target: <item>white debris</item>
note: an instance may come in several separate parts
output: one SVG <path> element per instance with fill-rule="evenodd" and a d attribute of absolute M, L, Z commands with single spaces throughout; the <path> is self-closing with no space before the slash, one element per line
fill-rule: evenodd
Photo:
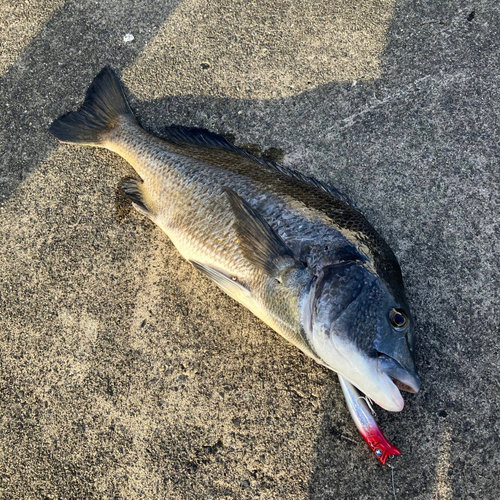
<path fill-rule="evenodd" d="M 134 40 L 134 36 L 130 33 L 126 33 L 128 34 L 124 35 L 123 40 L 125 43 L 130 42 L 132 42 Z"/>

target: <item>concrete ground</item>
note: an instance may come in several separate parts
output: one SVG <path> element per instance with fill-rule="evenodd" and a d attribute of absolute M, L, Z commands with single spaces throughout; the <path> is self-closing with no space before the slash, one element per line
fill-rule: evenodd
<path fill-rule="evenodd" d="M 0 499 L 153 498 L 178 499 L 500 499 L 500 316 L 499 297 L 500 169 L 500 6 L 496 0 L 218 0 L 102 0 L 0 1 L 0 445 Z M 87 85 L 105 64 L 111 64 L 123 78 L 131 104 L 145 127 L 160 135 L 166 123 L 202 126 L 234 138 L 236 144 L 250 144 L 347 192 L 391 245 L 400 260 L 417 326 L 417 360 L 423 385 L 419 395 L 407 395 L 402 413 L 377 412 L 382 430 L 404 453 L 392 461 L 394 469 L 380 467 L 358 434 L 348 414 L 335 375 L 316 365 L 226 296 L 181 259 L 166 236 L 127 205 L 116 190 L 120 180 L 132 172 L 123 160 L 104 150 L 58 145 L 46 130 L 53 119 L 81 104 Z"/>

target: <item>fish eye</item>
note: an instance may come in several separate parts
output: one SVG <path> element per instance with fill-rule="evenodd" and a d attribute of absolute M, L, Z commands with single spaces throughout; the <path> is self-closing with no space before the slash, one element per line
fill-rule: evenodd
<path fill-rule="evenodd" d="M 389 313 L 389 318 L 392 325 L 396 328 L 401 329 L 407 326 L 408 320 L 408 318 L 405 312 L 401 309 L 397 308 L 393 308 Z"/>

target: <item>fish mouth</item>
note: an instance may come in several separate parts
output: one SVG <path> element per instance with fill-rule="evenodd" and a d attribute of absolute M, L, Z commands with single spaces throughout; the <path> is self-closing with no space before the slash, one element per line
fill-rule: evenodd
<path fill-rule="evenodd" d="M 410 386 L 405 384 L 399 380 L 394 378 L 391 378 L 392 382 L 402 391 L 408 392 L 411 393 L 417 393 L 417 391 L 416 389 Z"/>
<path fill-rule="evenodd" d="M 420 386 L 420 380 L 417 374 L 414 372 L 404 368 L 401 364 L 391 357 L 381 353 L 378 354 L 378 363 L 379 371 L 388 375 L 396 387 L 401 390 L 412 393 L 418 393 Z"/>
<path fill-rule="evenodd" d="M 350 342 L 326 335 L 321 342 L 321 336 L 313 337 L 313 346 L 317 352 L 322 352 L 321 363 L 340 374 L 360 391 L 382 408 L 388 411 L 395 412 L 403 411 L 404 401 L 400 391 L 393 381 L 390 375 L 380 368 L 379 359 L 367 355 L 358 349 Z"/>
<path fill-rule="evenodd" d="M 376 383 L 369 386 L 365 383 L 357 383 L 348 379 L 357 389 L 364 393 L 364 395 L 386 411 L 395 412 L 399 412 L 403 410 L 404 406 L 404 401 L 400 391 L 394 382 L 393 379 L 384 373 L 378 373 L 377 375 L 373 374 L 374 376 L 372 380 L 376 380 Z"/>
<path fill-rule="evenodd" d="M 367 394 L 377 404 L 387 411 L 396 412 L 402 411 L 404 404 L 403 398 L 399 389 L 391 377 L 384 373 L 382 373 L 382 382 L 379 387 L 379 391 L 372 396 Z"/>

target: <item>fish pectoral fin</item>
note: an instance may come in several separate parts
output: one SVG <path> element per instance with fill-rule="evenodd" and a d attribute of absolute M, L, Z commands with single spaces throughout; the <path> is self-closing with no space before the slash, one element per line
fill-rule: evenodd
<path fill-rule="evenodd" d="M 189 261 L 195 268 L 207 276 L 219 286 L 223 291 L 236 300 L 240 301 L 245 297 L 250 296 L 250 290 L 248 286 L 242 282 L 236 277 L 228 274 L 222 271 L 195 261 Z"/>
<path fill-rule="evenodd" d="M 150 218 L 154 218 L 154 212 L 149 202 L 143 186 L 143 182 L 134 178 L 127 178 L 122 181 L 121 186 L 122 190 L 126 197 L 130 199 L 134 207 L 137 211 Z"/>
<path fill-rule="evenodd" d="M 280 281 L 284 272 L 296 267 L 302 268 L 303 266 L 295 257 L 293 253 L 286 245 L 281 238 L 263 218 L 244 200 L 230 188 L 223 188 L 228 197 L 236 220 L 234 226 L 240 241 L 240 246 L 244 255 L 252 264 L 261 269 L 270 276 Z"/>

